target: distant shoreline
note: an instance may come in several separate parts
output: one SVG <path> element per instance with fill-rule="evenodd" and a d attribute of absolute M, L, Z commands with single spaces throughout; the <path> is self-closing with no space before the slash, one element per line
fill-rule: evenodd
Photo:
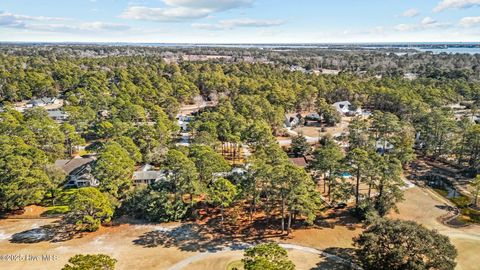
<path fill-rule="evenodd" d="M 435 54 L 446 53 L 480 54 L 480 42 L 407 42 L 403 43 L 399 42 L 385 43 L 242 43 L 244 44 L 236 43 L 140 43 L 118 42 L 4 42 L 0 41 L 0 46 L 94 46 L 129 47 L 148 47 L 171 48 L 227 48 L 250 49 L 266 49 L 270 50 L 275 49 L 279 50 L 294 49 L 314 49 L 337 50 L 382 50 L 406 52 L 431 52 Z"/>

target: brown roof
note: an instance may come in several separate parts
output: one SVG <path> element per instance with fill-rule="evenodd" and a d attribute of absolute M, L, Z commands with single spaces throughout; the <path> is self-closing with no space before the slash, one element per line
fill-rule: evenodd
<path fill-rule="evenodd" d="M 308 165 L 307 161 L 305 157 L 300 157 L 296 158 L 289 158 L 289 159 L 294 165 L 304 168 Z"/>
<path fill-rule="evenodd" d="M 74 158 L 70 160 L 59 160 L 55 161 L 55 166 L 63 170 L 68 174 L 69 174 L 76 169 L 80 167 L 93 161 L 95 159 L 91 158 Z"/>

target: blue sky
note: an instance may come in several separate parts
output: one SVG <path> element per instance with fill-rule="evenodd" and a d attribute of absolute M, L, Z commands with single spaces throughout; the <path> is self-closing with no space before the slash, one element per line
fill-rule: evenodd
<path fill-rule="evenodd" d="M 480 0 L 287 0 L 108 0 L 0 0 L 0 41 L 99 42 L 157 42 L 180 43 L 274 43 L 333 42 L 404 42 L 479 41 L 480 33 Z"/>

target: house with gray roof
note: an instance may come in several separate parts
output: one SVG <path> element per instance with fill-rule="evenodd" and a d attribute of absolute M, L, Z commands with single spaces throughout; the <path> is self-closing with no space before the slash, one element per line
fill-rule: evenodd
<path fill-rule="evenodd" d="M 42 98 L 36 99 L 30 101 L 29 104 L 30 104 L 34 107 L 44 107 L 50 105 L 57 104 L 60 102 L 57 98 L 53 97 L 46 97 Z"/>
<path fill-rule="evenodd" d="M 68 120 L 68 114 L 65 112 L 61 110 L 48 110 L 47 113 L 49 117 L 58 122 L 62 122 Z"/>
<path fill-rule="evenodd" d="M 360 115 L 362 114 L 362 110 L 360 107 L 356 108 L 348 101 L 339 101 L 341 102 L 337 102 L 332 105 L 337 111 L 338 112 L 343 115 Z"/>
<path fill-rule="evenodd" d="M 168 172 L 164 170 L 152 170 L 153 166 L 149 164 L 146 164 L 133 173 L 133 175 L 132 179 L 135 185 L 149 185 L 158 181 L 162 181 L 167 180 L 168 176 Z"/>
<path fill-rule="evenodd" d="M 93 158 L 85 158 L 79 157 L 68 160 L 57 160 L 54 165 L 64 171 L 67 175 L 65 187 L 78 187 L 76 188 L 92 186 L 95 187 L 99 185 L 98 180 L 93 176 L 92 171 L 92 166 L 95 159 Z"/>

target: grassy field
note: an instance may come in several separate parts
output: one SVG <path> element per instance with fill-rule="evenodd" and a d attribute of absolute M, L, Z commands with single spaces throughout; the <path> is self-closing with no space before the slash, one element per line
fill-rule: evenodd
<path fill-rule="evenodd" d="M 244 270 L 244 265 L 242 261 L 240 260 L 236 260 L 238 261 L 233 261 L 229 263 L 228 264 L 226 269 L 229 270 Z"/>

